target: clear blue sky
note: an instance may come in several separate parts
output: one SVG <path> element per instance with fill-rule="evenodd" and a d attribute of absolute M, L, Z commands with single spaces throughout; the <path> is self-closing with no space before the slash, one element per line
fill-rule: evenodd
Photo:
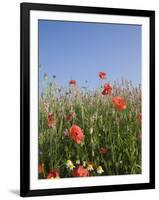
<path fill-rule="evenodd" d="M 44 73 L 47 73 L 49 77 L 56 74 L 56 81 L 61 86 L 67 86 L 70 79 L 75 79 L 80 87 L 85 86 L 85 80 L 88 80 L 90 88 L 96 88 L 99 83 L 98 72 L 103 71 L 107 73 L 107 80 L 111 82 L 117 79 L 126 78 L 132 81 L 134 85 L 141 83 L 141 26 L 137 25 L 108 24 L 94 23 L 70 22 L 53 21 L 39 20 L 39 64 L 41 64 L 40 75 L 40 81 L 41 81 Z"/>

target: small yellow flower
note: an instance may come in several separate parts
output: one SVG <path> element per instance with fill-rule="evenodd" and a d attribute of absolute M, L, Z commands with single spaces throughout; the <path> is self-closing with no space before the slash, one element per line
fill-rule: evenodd
<path fill-rule="evenodd" d="M 104 171 L 102 167 L 103 166 L 98 166 L 97 171 L 98 174 L 102 174 Z"/>
<path fill-rule="evenodd" d="M 92 164 L 88 164 L 87 168 L 88 170 L 89 171 L 93 171 L 94 169 Z"/>
<path fill-rule="evenodd" d="M 71 160 L 67 160 L 66 163 L 67 168 L 70 168 L 68 169 L 73 170 L 75 167 Z"/>
<path fill-rule="evenodd" d="M 72 165 L 69 166 L 69 169 L 72 170 L 76 167 L 72 164 Z"/>
<path fill-rule="evenodd" d="M 68 168 L 72 165 L 73 165 L 72 161 L 71 160 L 67 160 L 66 163 L 67 168 Z"/>

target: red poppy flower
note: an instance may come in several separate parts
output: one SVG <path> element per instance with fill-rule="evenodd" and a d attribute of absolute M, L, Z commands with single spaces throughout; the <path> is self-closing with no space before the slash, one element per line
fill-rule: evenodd
<path fill-rule="evenodd" d="M 54 113 L 48 113 L 47 118 L 47 124 L 48 128 L 53 128 L 56 124 L 56 119 L 54 115 L 52 114 Z"/>
<path fill-rule="evenodd" d="M 112 97 L 112 101 L 114 104 L 115 108 L 119 111 L 121 111 L 127 108 L 126 102 L 124 98 L 120 96 L 116 96 L 118 97 Z"/>
<path fill-rule="evenodd" d="M 75 125 L 71 125 L 73 126 L 70 128 L 70 137 L 78 144 L 79 144 L 83 141 L 84 137 L 83 131 L 82 130 L 79 126 Z"/>
<path fill-rule="evenodd" d="M 112 86 L 111 88 L 110 84 L 106 84 L 105 83 L 104 88 L 102 92 L 103 95 L 106 95 L 111 94 L 112 90 Z"/>
<path fill-rule="evenodd" d="M 106 77 L 106 73 L 104 72 L 99 72 L 99 78 L 101 79 L 105 79 Z"/>
<path fill-rule="evenodd" d="M 75 168 L 74 169 L 72 173 L 73 176 L 76 177 L 85 177 L 89 176 L 89 171 L 85 168 L 82 166 L 80 165 Z"/>
<path fill-rule="evenodd" d="M 76 80 L 70 80 L 69 83 L 71 85 L 76 85 L 77 81 L 76 83 Z"/>
<path fill-rule="evenodd" d="M 103 147 L 100 148 L 100 153 L 103 154 L 107 154 L 109 152 L 109 148 Z"/>
<path fill-rule="evenodd" d="M 59 170 L 54 169 L 52 170 L 48 173 L 47 179 L 51 179 L 60 178 Z"/>
<path fill-rule="evenodd" d="M 38 167 L 38 172 L 40 175 L 43 171 L 43 167 L 42 164 L 39 164 Z"/>
<path fill-rule="evenodd" d="M 71 121 L 75 116 L 76 115 L 75 112 L 71 112 L 66 116 L 65 120 L 66 118 L 66 121 Z"/>

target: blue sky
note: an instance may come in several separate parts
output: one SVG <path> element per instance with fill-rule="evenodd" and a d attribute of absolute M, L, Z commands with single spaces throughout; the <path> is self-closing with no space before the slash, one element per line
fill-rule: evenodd
<path fill-rule="evenodd" d="M 56 80 L 59 86 L 67 86 L 70 79 L 75 79 L 80 87 L 85 86 L 86 79 L 90 88 L 96 88 L 99 84 L 98 72 L 103 71 L 107 73 L 107 81 L 112 82 L 122 77 L 132 81 L 134 85 L 141 83 L 141 26 L 137 25 L 108 24 L 94 23 L 70 22 L 54 21 L 39 20 L 39 64 L 41 64 L 40 73 L 40 82 L 42 80 L 44 73 L 47 73 L 49 77 L 56 74 Z"/>

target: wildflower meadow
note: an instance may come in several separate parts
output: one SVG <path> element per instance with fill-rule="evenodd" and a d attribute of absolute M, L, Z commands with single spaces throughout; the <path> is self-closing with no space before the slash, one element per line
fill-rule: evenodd
<path fill-rule="evenodd" d="M 38 164 L 38 169 L 39 179 L 50 179 L 76 177 L 99 176 L 119 175 L 138 174 L 142 173 L 141 152 L 141 140 L 142 136 L 141 131 L 141 123 L 142 119 L 141 108 L 141 85 L 133 86 L 132 82 L 124 79 L 110 83 L 106 72 L 100 72 L 94 75 L 99 81 L 100 85 L 97 85 L 96 89 L 92 90 L 87 87 L 78 87 L 78 80 L 71 79 L 66 87 L 59 87 L 55 81 L 59 78 L 55 76 L 51 77 L 46 74 L 44 74 L 42 90 L 39 93 L 39 132 L 38 145 L 39 149 Z"/>

